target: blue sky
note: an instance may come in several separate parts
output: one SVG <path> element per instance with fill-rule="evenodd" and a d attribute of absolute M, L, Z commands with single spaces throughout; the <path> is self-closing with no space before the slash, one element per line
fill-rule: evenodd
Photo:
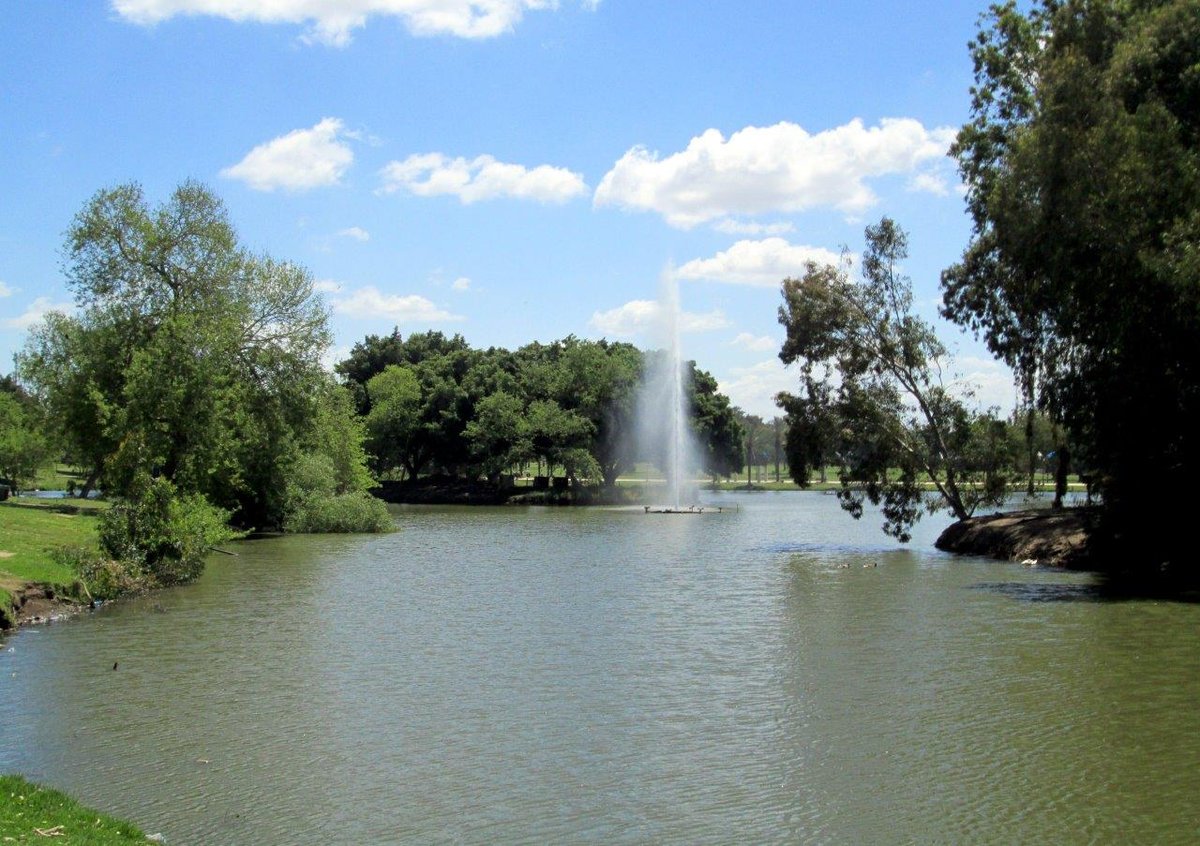
<path fill-rule="evenodd" d="M 777 361 L 779 281 L 809 258 L 862 249 L 862 228 L 887 213 L 910 232 L 908 264 L 921 314 L 935 320 L 939 272 L 959 256 L 971 232 L 947 144 L 967 116 L 972 69 L 966 46 L 984 2 L 840 2 L 557 0 L 41 0 L 0 5 L 0 368 L 5 373 L 37 314 L 72 302 L 59 268 L 63 234 L 75 212 L 101 187 L 137 180 L 155 203 L 186 177 L 199 179 L 220 193 L 245 244 L 310 268 L 330 304 L 338 357 L 369 332 L 460 331 L 474 346 L 516 346 L 574 335 L 652 343 L 647 330 L 663 269 L 676 268 L 686 317 L 684 347 L 742 408 L 771 417 L 773 393 L 796 382 Z M 939 321 L 938 329 L 985 402 L 1011 406 L 1011 379 L 972 338 Z"/>

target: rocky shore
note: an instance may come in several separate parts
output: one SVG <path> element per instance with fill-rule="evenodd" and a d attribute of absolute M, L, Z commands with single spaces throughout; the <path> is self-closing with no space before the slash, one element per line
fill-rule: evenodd
<path fill-rule="evenodd" d="M 1073 569 L 1090 569 L 1088 539 L 1097 522 L 1098 510 L 1091 507 L 1058 509 L 1037 509 L 973 517 L 953 524 L 944 531 L 934 544 L 938 549 L 957 553 L 979 555 L 1022 562 L 1034 562 L 1039 566 L 1049 566 Z"/>

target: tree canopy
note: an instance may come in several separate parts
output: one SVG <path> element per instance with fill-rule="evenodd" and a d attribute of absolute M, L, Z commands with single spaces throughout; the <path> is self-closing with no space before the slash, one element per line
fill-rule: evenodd
<path fill-rule="evenodd" d="M 404 338 L 396 331 L 387 336 L 366 336 L 336 368 L 366 414 L 370 448 L 377 472 L 395 478 L 431 474 L 493 477 L 534 461 L 546 471 L 595 480 L 609 487 L 638 460 L 654 460 L 637 454 L 635 417 L 646 357 L 660 352 L 643 353 L 631 344 L 579 339 L 573 336 L 550 343 L 532 342 L 512 352 L 501 348 L 473 349 L 460 335 L 449 338 L 439 332 L 420 332 Z M 741 433 L 728 398 L 718 393 L 716 379 L 688 362 L 692 395 L 692 424 L 705 448 L 705 470 L 721 476 L 741 469 Z"/>
<path fill-rule="evenodd" d="M 362 435 L 351 422 L 352 408 L 319 365 L 330 339 L 325 308 L 305 268 L 254 253 L 240 244 L 221 201 L 203 185 L 185 181 L 158 207 L 150 206 L 135 183 L 99 191 L 76 217 L 67 233 L 64 270 L 79 309 L 74 316 L 51 314 L 32 331 L 18 360 L 19 373 L 59 426 L 70 459 L 83 464 L 107 492 L 120 496 L 145 488 L 143 476 L 165 479 L 180 495 L 201 495 L 243 525 L 275 527 L 284 523 L 289 475 L 303 453 L 326 454 L 350 486 L 360 489 L 369 481 L 363 469 Z"/>
<path fill-rule="evenodd" d="M 1200 56 L 1200 6 L 1190 0 L 1040 0 L 1023 13 L 1013 1 L 992 6 L 971 46 L 975 70 L 971 118 L 953 148 L 966 184 L 975 233 L 962 261 L 943 274 L 946 316 L 980 333 L 992 350 L 1016 369 L 1030 399 L 1066 425 L 1104 491 L 1104 547 L 1153 569 L 1186 556 L 1183 491 L 1197 463 L 1200 382 L 1194 346 L 1200 331 Z"/>
<path fill-rule="evenodd" d="M 840 266 L 809 264 L 802 278 L 784 280 L 779 318 L 788 333 L 779 357 L 786 363 L 799 365 L 802 394 L 780 394 L 779 401 L 788 413 L 787 451 L 794 480 L 807 486 L 811 470 L 831 461 L 840 465 L 841 506 L 857 518 L 867 500 L 883 508 L 885 532 L 905 542 L 924 509 L 946 506 L 961 520 L 984 502 L 999 502 L 1006 484 L 1003 457 L 989 438 L 991 419 L 977 414 L 941 378 L 944 349 L 928 324 L 912 314 L 911 284 L 898 268 L 907 254 L 907 235 L 887 217 L 867 228 L 861 280 L 852 279 L 848 257 Z M 935 487 L 935 497 L 926 497 L 925 484 Z"/>

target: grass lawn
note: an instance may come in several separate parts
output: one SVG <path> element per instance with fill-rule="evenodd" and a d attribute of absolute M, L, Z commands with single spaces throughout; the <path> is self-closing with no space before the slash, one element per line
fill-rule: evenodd
<path fill-rule="evenodd" d="M 81 844 L 85 846 L 110 846 L 122 844 L 146 844 L 145 835 L 133 825 L 86 808 L 61 792 L 36 785 L 19 776 L 0 776 L 0 842 L 21 844 L 46 843 Z"/>
<path fill-rule="evenodd" d="M 0 504 L 0 606 L 7 608 L 11 603 L 11 591 L 27 582 L 43 582 L 58 586 L 69 586 L 75 579 L 75 574 L 68 568 L 53 561 L 49 553 L 52 548 L 60 546 L 94 546 L 97 541 L 97 521 L 95 516 L 101 506 L 90 503 L 81 503 L 87 508 L 79 514 L 65 514 L 46 507 L 39 500 L 37 508 L 27 508 L 11 500 Z"/>
<path fill-rule="evenodd" d="M 69 484 L 73 484 L 78 490 L 86 479 L 86 473 L 82 472 L 77 468 L 64 464 L 54 463 L 43 466 L 38 472 L 31 487 L 42 490 L 66 490 Z"/>

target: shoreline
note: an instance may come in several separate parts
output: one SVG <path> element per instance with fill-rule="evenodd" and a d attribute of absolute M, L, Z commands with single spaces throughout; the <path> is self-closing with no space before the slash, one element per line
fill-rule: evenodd
<path fill-rule="evenodd" d="M 952 524 L 943 531 L 934 544 L 937 549 L 958 554 L 976 555 L 1022 563 L 1028 566 L 1051 567 L 1073 570 L 1099 570 L 1087 544 L 1098 522 L 1099 510 L 1098 506 L 1080 506 L 1057 509 L 1027 509 L 972 517 Z"/>

